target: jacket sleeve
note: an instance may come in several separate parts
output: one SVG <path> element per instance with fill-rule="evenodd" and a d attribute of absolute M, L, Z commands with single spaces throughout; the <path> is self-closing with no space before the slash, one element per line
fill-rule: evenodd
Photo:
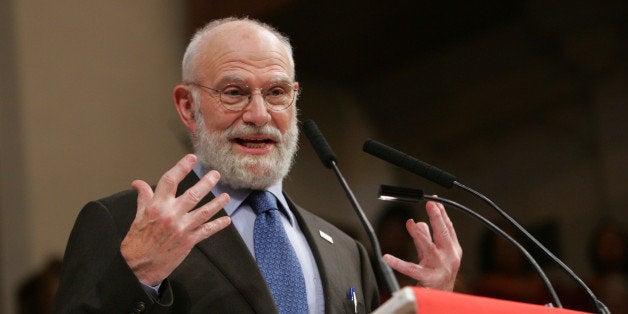
<path fill-rule="evenodd" d="M 145 291 L 120 253 L 121 242 L 133 219 L 134 213 L 122 221 L 114 219 L 110 210 L 102 201 L 88 203 L 81 211 L 73 227 L 65 252 L 59 285 L 53 307 L 52 313 L 168 313 L 172 304 L 172 291 L 167 280 L 162 284 L 160 300 L 156 300 Z"/>

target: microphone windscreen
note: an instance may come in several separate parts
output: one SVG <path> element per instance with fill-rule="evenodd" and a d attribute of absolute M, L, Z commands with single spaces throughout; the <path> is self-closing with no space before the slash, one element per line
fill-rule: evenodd
<path fill-rule="evenodd" d="M 332 162 L 336 162 L 336 157 L 334 153 L 323 135 L 318 128 L 316 124 L 313 120 L 309 119 L 302 124 L 302 129 L 306 136 L 310 141 L 313 148 L 319 157 L 325 167 L 332 168 Z"/>
<path fill-rule="evenodd" d="M 456 180 L 455 176 L 448 173 L 408 155 L 369 138 L 363 145 L 363 151 L 389 162 L 395 165 L 425 178 L 447 188 L 452 188 Z"/>

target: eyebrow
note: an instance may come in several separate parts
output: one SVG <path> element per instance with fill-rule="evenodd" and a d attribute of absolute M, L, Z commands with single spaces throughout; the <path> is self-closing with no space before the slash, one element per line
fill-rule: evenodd
<path fill-rule="evenodd" d="M 285 77 L 275 77 L 268 81 L 269 84 L 292 84 L 293 82 L 293 81 Z"/>
<path fill-rule="evenodd" d="M 238 75 L 228 75 L 221 78 L 216 84 L 216 88 L 221 88 L 227 85 L 232 84 L 238 84 L 249 85 L 244 78 Z M 274 77 L 265 83 L 265 86 L 276 84 L 293 84 L 293 81 L 286 77 Z"/>
<path fill-rule="evenodd" d="M 216 83 L 216 87 L 221 88 L 226 85 L 228 84 L 237 83 L 246 84 L 245 80 L 242 77 L 234 75 L 230 75 L 223 77 Z"/>

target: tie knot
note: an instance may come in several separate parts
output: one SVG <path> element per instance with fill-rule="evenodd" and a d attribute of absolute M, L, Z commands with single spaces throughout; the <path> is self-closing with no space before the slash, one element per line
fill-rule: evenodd
<path fill-rule="evenodd" d="M 258 215 L 266 212 L 270 210 L 278 210 L 276 197 L 271 193 L 267 191 L 260 191 L 256 190 L 251 193 L 248 198 L 248 203 L 252 208 Z"/>

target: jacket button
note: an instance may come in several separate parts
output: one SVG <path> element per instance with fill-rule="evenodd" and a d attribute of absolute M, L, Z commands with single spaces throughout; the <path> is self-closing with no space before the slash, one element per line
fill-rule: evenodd
<path fill-rule="evenodd" d="M 134 313 L 141 313 L 145 311 L 146 307 L 145 302 L 139 301 L 135 303 L 133 309 Z"/>

